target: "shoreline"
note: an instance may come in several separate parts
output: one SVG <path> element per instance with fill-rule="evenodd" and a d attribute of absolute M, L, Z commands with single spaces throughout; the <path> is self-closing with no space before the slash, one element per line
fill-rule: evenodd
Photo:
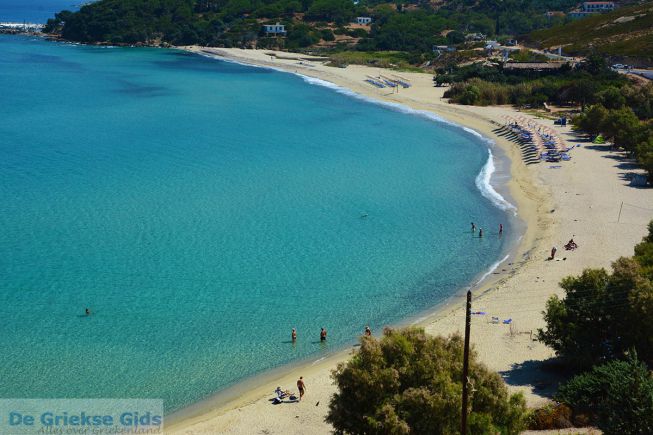
<path fill-rule="evenodd" d="M 297 75 L 309 83 L 328 87 L 338 92 L 376 104 L 380 104 L 402 112 L 411 111 L 413 115 L 423 116 L 465 131 L 487 142 L 488 160 L 474 182 L 482 195 L 497 207 L 507 214 L 514 212 L 511 221 L 512 226 L 523 232 L 516 240 L 512 240 L 508 248 L 502 252 L 502 257 L 488 269 L 480 271 L 469 285 L 461 287 L 457 292 L 433 307 L 401 321 L 396 326 L 417 326 L 425 328 L 450 316 L 459 309 L 468 289 L 477 294 L 475 300 L 488 293 L 506 277 L 495 276 L 497 270 L 520 264 L 512 270 L 514 274 L 523 264 L 518 258 L 536 249 L 535 239 L 529 232 L 538 217 L 532 212 L 535 202 L 523 194 L 522 184 L 516 184 L 514 174 L 523 164 L 520 157 L 514 155 L 514 144 L 505 141 L 493 134 L 490 127 L 495 126 L 490 120 L 484 120 L 485 124 L 469 122 L 469 114 L 459 111 L 452 111 L 458 116 L 448 116 L 440 112 L 411 105 L 403 101 L 390 101 L 365 93 L 360 93 L 343 83 L 329 80 L 320 74 L 312 74 L 310 67 L 289 68 L 232 55 L 221 49 L 210 49 L 191 47 L 181 47 L 186 51 L 207 57 L 249 66 L 268 68 Z M 166 431 L 173 433 L 187 433 L 183 431 L 264 399 L 278 385 L 293 385 L 296 372 L 300 370 L 305 375 L 330 373 L 339 363 L 347 360 L 356 346 L 347 348 L 321 358 L 292 362 L 241 381 L 214 395 L 176 411 L 168 416 Z M 507 179 L 499 185 L 487 183 L 492 192 L 484 192 L 478 179 L 483 176 L 489 164 L 493 166 L 497 159 L 502 159 L 507 167 L 500 170 Z M 494 189 L 507 190 L 508 199 Z M 530 181 L 521 174 L 522 183 L 532 185 Z M 498 173 L 494 166 L 489 177 Z M 543 206 L 545 197 L 541 197 L 539 204 Z M 496 157 L 497 147 L 502 156 Z M 316 79 L 326 83 L 317 83 Z M 498 197 L 491 198 L 492 193 Z M 254 50 L 241 50 L 247 52 Z M 376 70 L 381 69 L 365 67 Z"/>

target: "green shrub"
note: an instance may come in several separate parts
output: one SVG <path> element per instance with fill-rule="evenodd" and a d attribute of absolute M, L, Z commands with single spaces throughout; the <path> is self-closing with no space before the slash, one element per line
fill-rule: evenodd
<path fill-rule="evenodd" d="M 340 364 L 332 375 L 339 390 L 330 401 L 327 421 L 333 425 L 337 433 L 364 434 L 459 434 L 462 375 L 463 341 L 460 336 L 455 335 L 448 338 L 427 336 L 422 329 L 411 328 L 403 330 L 386 329 L 382 338 L 362 337 L 360 348 L 349 362 Z M 471 386 L 469 425 L 471 434 L 517 434 L 525 425 L 525 404 L 522 395 L 510 396 L 501 377 L 476 361 L 476 357 L 472 351 L 469 375 Z"/>
<path fill-rule="evenodd" d="M 653 243 L 647 241 L 653 236 L 653 223 L 649 227 L 650 234 L 636 247 L 634 258 L 620 258 L 612 264 L 612 274 L 603 269 L 587 269 L 579 276 L 565 277 L 559 285 L 566 291 L 563 300 L 554 295 L 547 303 L 544 318 L 547 328 L 538 330 L 538 338 L 553 349 L 576 368 L 581 370 L 614 359 L 620 358 L 632 348 L 650 365 L 653 361 L 653 286 L 651 281 L 653 266 Z"/>
<path fill-rule="evenodd" d="M 585 413 L 591 416 L 592 420 L 607 434 L 653 434 L 653 379 L 645 364 L 637 360 L 636 354 L 634 353 L 625 360 L 616 360 L 602 365 L 596 366 L 590 371 L 576 376 L 560 388 L 557 395 L 558 400 L 570 406 L 577 413 Z"/>
<path fill-rule="evenodd" d="M 528 428 L 531 430 L 542 430 L 561 429 L 573 427 L 572 420 L 572 410 L 567 405 L 559 403 L 549 404 L 532 411 L 529 417 Z"/>

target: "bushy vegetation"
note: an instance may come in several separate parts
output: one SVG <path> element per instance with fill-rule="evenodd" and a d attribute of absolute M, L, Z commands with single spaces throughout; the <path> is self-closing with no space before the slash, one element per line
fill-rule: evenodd
<path fill-rule="evenodd" d="M 645 363 L 637 360 L 635 354 L 627 356 L 625 360 L 617 360 L 596 366 L 589 371 L 576 376 L 560 388 L 556 396 L 559 401 L 572 407 L 576 415 L 583 415 L 598 426 L 606 434 L 653 434 L 653 378 Z"/>
<path fill-rule="evenodd" d="M 566 277 L 560 284 L 565 291 L 564 299 L 553 297 L 548 300 L 545 313 L 546 328 L 538 331 L 538 338 L 556 351 L 578 375 L 559 388 L 556 399 L 573 410 L 574 420 L 595 424 L 607 434 L 653 434 L 653 380 L 649 367 L 653 366 L 653 270 L 653 220 L 648 226 L 648 234 L 635 248 L 635 255 L 631 258 L 620 258 L 612 264 L 612 274 L 603 269 L 587 269 L 579 276 Z M 548 423 L 550 413 L 543 411 L 538 423 Z"/>
<path fill-rule="evenodd" d="M 535 409 L 530 414 L 528 424 L 528 428 L 531 430 L 539 430 L 562 429 L 573 427 L 572 418 L 572 409 L 567 405 L 560 403 L 548 403 L 543 406 Z"/>
<path fill-rule="evenodd" d="M 335 428 L 337 433 L 360 434 L 401 434 L 416 433 L 459 434 L 461 411 L 463 340 L 457 335 L 448 338 L 427 336 L 422 329 L 411 328 L 402 330 L 386 329 L 382 338 L 362 337 L 360 348 L 350 361 L 340 364 L 333 374 L 338 390 L 331 400 L 327 419 Z M 472 351 L 469 375 L 471 386 L 469 425 L 469 434 L 497 433 L 516 434 L 524 427 L 526 414 L 524 401 L 521 395 L 509 395 L 501 377 L 490 371 L 477 361 Z"/>
<path fill-rule="evenodd" d="M 436 84 L 453 84 L 444 95 L 454 103 L 470 105 L 486 105 L 507 104 L 540 106 L 546 102 L 561 105 L 571 104 L 584 106 L 598 101 L 601 91 L 611 87 L 621 88 L 629 82 L 625 77 L 607 68 L 602 58 L 594 56 L 573 70 L 569 65 L 563 65 L 560 69 L 536 71 L 531 70 L 507 69 L 502 66 L 489 66 L 474 64 L 461 67 L 452 66 L 446 69 L 439 70 L 434 79 Z"/>
<path fill-rule="evenodd" d="M 624 58 L 633 57 L 642 59 L 653 60 L 653 35 L 650 31 L 653 26 L 653 2 L 648 1 L 643 4 L 619 8 L 609 14 L 600 14 L 572 22 L 562 26 L 556 26 L 549 29 L 536 31 L 529 35 L 530 40 L 545 47 L 563 46 L 566 53 L 577 55 L 593 53 Z"/>
<path fill-rule="evenodd" d="M 539 339 L 551 347 L 574 368 L 583 370 L 610 360 L 621 358 L 633 349 L 648 364 L 653 364 L 653 270 L 653 222 L 650 222 L 648 236 L 635 247 L 635 255 L 631 258 L 622 257 L 612 264 L 612 274 L 603 269 L 587 269 L 579 276 L 573 276 L 563 279 L 560 285 L 565 291 L 565 296 L 561 299 L 556 296 L 550 297 L 544 313 L 547 328 L 539 330 Z"/>
<path fill-rule="evenodd" d="M 574 120 L 575 127 L 594 136 L 600 134 L 612 140 L 615 145 L 623 148 L 632 154 L 649 174 L 649 180 L 653 183 L 653 125 L 651 121 L 653 114 L 653 83 L 646 86 L 625 86 L 620 89 L 615 87 L 609 87 L 596 94 L 595 103 Z"/>
<path fill-rule="evenodd" d="M 286 48 L 298 48 L 312 46 L 321 40 L 330 41 L 329 34 L 321 32 L 327 27 L 331 30 L 350 23 L 355 16 L 372 16 L 375 20 L 370 32 L 366 32 L 356 48 L 363 51 L 396 50 L 417 53 L 431 52 L 432 45 L 462 42 L 462 32 L 481 32 L 488 35 L 514 35 L 549 25 L 542 12 L 550 8 L 571 8 L 575 2 L 567 0 L 484 0 L 477 2 L 462 0 L 451 0 L 435 7 L 432 3 L 415 0 L 395 4 L 373 0 L 362 0 L 356 4 L 351 0 L 102 0 L 83 6 L 77 13 L 61 12 L 48 22 L 46 32 L 60 32 L 64 39 L 85 42 L 105 42 L 117 44 L 151 43 L 196 44 L 219 46 L 282 45 Z M 286 24 L 288 40 L 284 41 L 268 38 L 261 31 L 262 22 Z M 458 31 L 448 39 L 439 33 L 446 29 Z"/>
<path fill-rule="evenodd" d="M 420 57 L 409 53 L 398 51 L 384 51 L 374 52 L 352 51 L 342 51 L 330 54 L 331 64 L 338 66 L 345 66 L 349 64 L 358 64 L 367 65 L 385 68 L 392 68 L 409 70 L 416 68 L 411 66 L 421 61 Z"/>
<path fill-rule="evenodd" d="M 567 66 L 551 71 L 506 70 L 501 66 L 489 66 L 474 64 L 461 67 L 442 68 L 434 78 L 436 85 L 452 84 L 444 95 L 454 103 L 469 105 L 498 105 L 507 104 L 538 107 L 546 103 L 561 105 L 579 105 L 583 112 L 573 120 L 575 127 L 594 136 L 601 134 L 632 154 L 649 174 L 649 180 L 653 182 L 653 125 L 651 121 L 653 114 L 653 84 L 643 85 L 634 85 L 626 78 L 608 68 L 603 58 L 594 55 L 574 70 Z"/>

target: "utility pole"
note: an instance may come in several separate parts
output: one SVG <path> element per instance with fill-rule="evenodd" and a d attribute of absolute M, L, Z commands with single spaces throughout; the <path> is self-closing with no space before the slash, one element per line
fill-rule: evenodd
<path fill-rule="evenodd" d="M 468 385 L 469 355 L 470 339 L 471 317 L 471 304 L 472 294 L 470 289 L 467 293 L 466 312 L 465 337 L 464 346 L 464 355 L 462 379 L 462 404 L 461 427 L 461 435 L 467 435 L 467 421 L 468 399 Z"/>

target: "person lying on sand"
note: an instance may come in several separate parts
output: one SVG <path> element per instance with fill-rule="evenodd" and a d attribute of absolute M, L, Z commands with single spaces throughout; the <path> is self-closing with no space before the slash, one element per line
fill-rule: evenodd
<path fill-rule="evenodd" d="M 274 393 L 275 393 L 277 397 L 282 399 L 286 397 L 286 396 L 290 396 L 294 394 L 291 391 L 287 390 L 280 390 L 282 389 L 278 386 L 275 390 Z"/>
<path fill-rule="evenodd" d="M 573 238 L 563 247 L 567 250 L 573 250 L 579 247 L 578 246 L 574 241 Z"/>

